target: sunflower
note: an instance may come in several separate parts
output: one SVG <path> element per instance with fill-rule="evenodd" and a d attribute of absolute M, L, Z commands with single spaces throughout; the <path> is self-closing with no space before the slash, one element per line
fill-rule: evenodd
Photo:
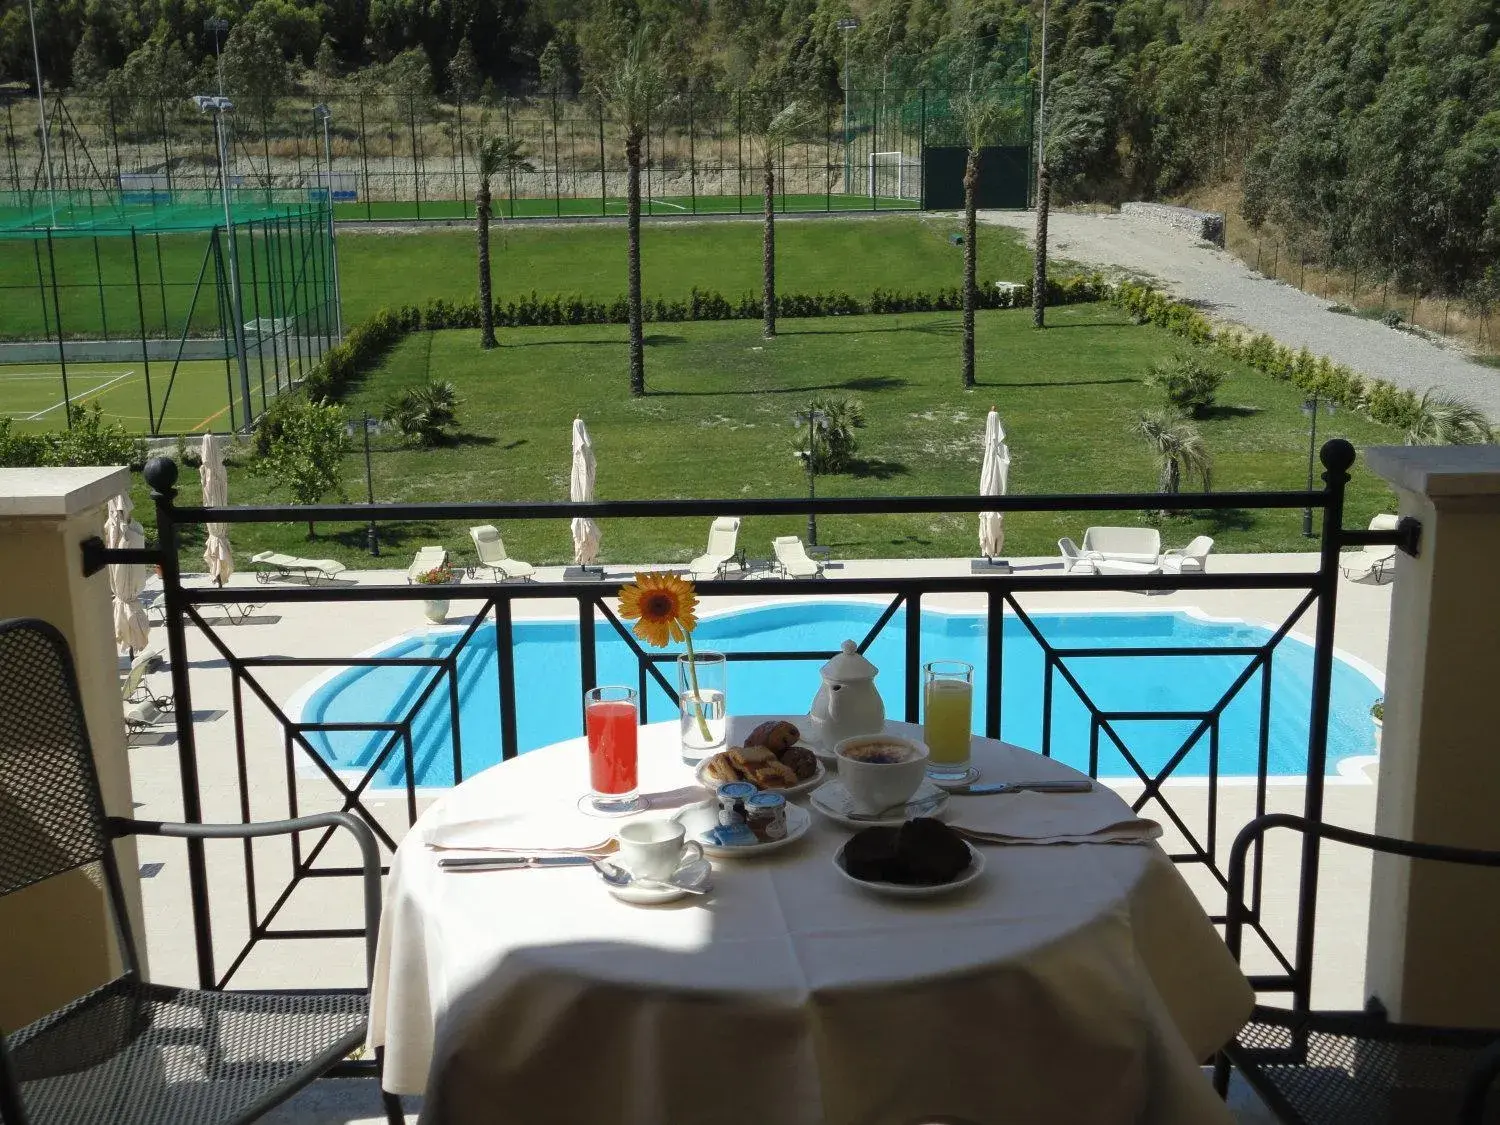
<path fill-rule="evenodd" d="M 622 618 L 636 621 L 633 630 L 636 636 L 654 647 L 666 647 L 671 640 L 687 642 L 691 653 L 690 634 L 697 625 L 695 611 L 697 600 L 692 583 L 670 574 L 637 573 L 635 583 L 623 586 L 619 592 L 619 607 Z"/>

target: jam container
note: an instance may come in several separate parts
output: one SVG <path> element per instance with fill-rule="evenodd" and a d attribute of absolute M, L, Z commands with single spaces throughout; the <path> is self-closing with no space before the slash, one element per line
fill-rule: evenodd
<path fill-rule="evenodd" d="M 758 792 L 745 800 L 745 812 L 749 827 L 759 841 L 771 841 L 785 838 L 787 832 L 786 799 L 782 794 L 773 792 Z"/>
<path fill-rule="evenodd" d="M 749 782 L 728 782 L 719 787 L 716 794 L 718 805 L 717 819 L 721 827 L 747 823 L 747 801 L 758 794 L 756 786 Z"/>

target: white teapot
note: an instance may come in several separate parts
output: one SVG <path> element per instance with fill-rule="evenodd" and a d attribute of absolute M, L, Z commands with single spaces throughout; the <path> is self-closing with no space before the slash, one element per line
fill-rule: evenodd
<path fill-rule="evenodd" d="M 821 668 L 822 683 L 812 703 L 809 714 L 815 740 L 829 752 L 841 740 L 861 735 L 882 733 L 885 717 L 884 705 L 874 683 L 878 668 L 858 652 L 858 645 L 851 639 L 841 644 L 841 652 Z"/>

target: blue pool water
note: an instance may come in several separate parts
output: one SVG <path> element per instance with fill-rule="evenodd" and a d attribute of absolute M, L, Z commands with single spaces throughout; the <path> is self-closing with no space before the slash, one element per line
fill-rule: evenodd
<path fill-rule="evenodd" d="M 1105 710 L 1165 713 L 1211 709 L 1252 659 L 1246 655 L 1067 658 L 1067 666 L 1098 708 Z M 519 746 L 524 751 L 581 734 L 577 621 L 517 621 L 514 626 Z M 845 602 L 812 602 L 747 609 L 702 619 L 694 638 L 699 650 L 834 650 L 844 638 L 861 639 L 881 614 L 878 606 Z M 1035 614 L 1031 620 L 1052 646 L 1083 648 L 1262 646 L 1272 634 L 1262 626 L 1208 621 L 1180 612 Z M 437 671 L 428 667 L 351 667 L 314 689 L 302 712 L 303 723 L 387 721 L 403 717 Z M 1278 645 L 1272 664 L 1268 760 L 1272 776 L 1305 773 L 1312 647 L 1290 637 Z M 483 626 L 459 656 L 461 745 L 464 777 L 499 761 L 499 713 L 494 630 Z M 1007 616 L 1004 640 L 1002 738 L 1039 751 L 1042 747 L 1043 652 L 1022 622 Z M 738 662 L 730 666 L 728 691 L 731 713 L 805 713 L 818 683 L 819 661 Z M 1342 758 L 1375 753 L 1369 708 L 1381 694 L 1374 681 L 1351 665 L 1335 659 L 1327 766 L 1332 773 Z M 960 659 L 976 664 L 975 728 L 982 731 L 986 625 L 984 616 L 923 611 L 921 659 Z M 451 786 L 454 774 L 447 684 L 439 684 L 414 723 L 413 760 L 419 785 Z M 1261 696 L 1258 672 L 1226 707 L 1221 725 L 1220 772 L 1226 776 L 1256 773 Z M 1090 730 L 1087 710 L 1062 676 L 1053 676 L 1052 754 L 1071 765 L 1087 768 Z M 1155 773 L 1197 725 L 1185 719 L 1116 722 L 1117 732 L 1146 770 Z M 903 711 L 905 614 L 897 612 L 867 653 L 882 671 L 877 681 L 890 716 Z M 335 769 L 364 770 L 390 735 L 359 732 L 308 732 L 311 742 Z M 598 629 L 598 682 L 637 684 L 636 661 L 624 642 L 602 623 Z M 444 655 L 458 641 L 457 629 L 395 641 L 380 654 L 395 657 Z M 1099 776 L 1133 776 L 1129 766 L 1107 737 L 1100 737 Z M 1208 770 L 1209 742 L 1206 733 L 1173 776 L 1204 776 Z M 646 708 L 649 721 L 671 718 L 676 708 L 653 680 Z M 404 786 L 405 771 L 399 745 L 372 784 Z"/>

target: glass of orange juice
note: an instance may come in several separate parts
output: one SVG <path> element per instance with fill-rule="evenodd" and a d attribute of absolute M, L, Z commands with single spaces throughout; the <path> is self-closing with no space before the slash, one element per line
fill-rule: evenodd
<path fill-rule="evenodd" d="M 924 665 L 925 682 L 924 703 L 924 738 L 929 750 L 927 773 L 934 781 L 960 782 L 970 777 L 973 665 L 959 661 L 934 661 Z"/>

